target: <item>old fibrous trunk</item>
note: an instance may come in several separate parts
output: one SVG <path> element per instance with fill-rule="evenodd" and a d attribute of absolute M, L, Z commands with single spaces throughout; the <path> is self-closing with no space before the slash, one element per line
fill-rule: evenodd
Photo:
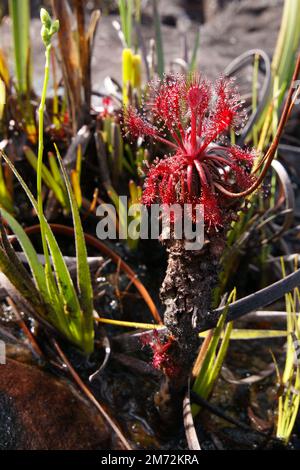
<path fill-rule="evenodd" d="M 190 251 L 185 249 L 184 241 L 180 240 L 176 240 L 168 242 L 168 249 L 169 255 L 167 272 L 160 293 L 162 301 L 165 306 L 164 323 L 175 340 L 176 344 L 173 354 L 176 355 L 175 359 L 182 372 L 180 376 L 186 384 L 186 378 L 190 371 L 198 349 L 199 345 L 198 333 L 203 319 L 211 307 L 212 291 L 217 282 L 219 267 L 219 256 L 214 253 L 209 244 L 199 251 Z"/>

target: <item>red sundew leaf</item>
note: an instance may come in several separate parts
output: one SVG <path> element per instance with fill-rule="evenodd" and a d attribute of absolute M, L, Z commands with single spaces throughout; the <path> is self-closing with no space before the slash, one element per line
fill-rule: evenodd
<path fill-rule="evenodd" d="M 176 125 L 180 127 L 181 121 L 181 103 L 183 87 L 183 79 L 182 75 L 177 77 L 172 77 L 162 82 L 152 83 L 151 90 L 154 96 L 152 100 L 149 104 L 152 112 L 157 118 L 161 119 L 163 124 L 172 131 Z"/>
<path fill-rule="evenodd" d="M 179 369 L 170 353 L 170 350 L 173 345 L 174 341 L 172 337 L 168 337 L 163 340 L 160 339 L 158 335 L 156 335 L 149 344 L 151 348 L 153 353 L 152 364 L 155 369 L 161 370 L 169 377 L 175 377 L 179 374 Z"/>
<path fill-rule="evenodd" d="M 156 179 L 152 177 L 148 177 L 145 183 L 145 184 L 142 196 L 142 203 L 147 206 L 149 206 L 157 201 L 158 192 L 157 183 Z"/>
<path fill-rule="evenodd" d="M 194 166 L 193 164 L 189 164 L 187 168 L 187 187 L 190 194 L 193 194 L 194 188 L 193 182 L 194 174 L 193 176 L 194 170 Z"/>
<path fill-rule="evenodd" d="M 240 98 L 233 85 L 233 81 L 223 77 L 215 82 L 215 103 L 208 117 L 205 122 L 204 135 L 205 133 L 204 140 L 206 146 L 230 128 L 235 128 L 241 122 L 242 118 Z"/>
<path fill-rule="evenodd" d="M 222 226 L 222 217 L 220 208 L 217 197 L 213 194 L 210 188 L 203 186 L 201 194 L 200 203 L 203 204 L 204 210 L 204 221 L 211 227 L 217 228 Z"/>
<path fill-rule="evenodd" d="M 237 165 L 236 164 L 233 168 L 237 184 L 240 190 L 245 190 L 249 188 L 253 184 L 255 180 L 255 176 L 245 171 L 245 169 Z"/>
<path fill-rule="evenodd" d="M 157 135 L 157 131 L 154 126 L 153 126 L 147 121 L 130 105 L 125 111 L 124 116 L 125 125 L 128 132 L 132 137 L 137 138 L 146 135 L 155 137 Z"/>
<path fill-rule="evenodd" d="M 161 184 L 160 192 L 161 194 L 161 199 L 164 204 L 171 205 L 175 203 L 176 203 L 176 193 L 174 184 L 174 180 L 172 176 L 172 175 L 168 176 L 167 176 L 165 182 L 164 180 L 164 184 Z"/>
<path fill-rule="evenodd" d="M 253 149 L 243 149 L 237 146 L 232 146 L 227 149 L 228 152 L 233 159 L 237 161 L 249 163 L 251 165 L 252 165 L 254 160 L 257 155 L 256 151 Z"/>
<path fill-rule="evenodd" d="M 141 342 L 142 347 L 149 346 L 151 343 L 153 339 L 152 335 L 149 333 L 150 334 L 142 335 L 140 340 Z M 154 333 L 157 330 L 154 330 L 153 335 Z"/>
<path fill-rule="evenodd" d="M 196 112 L 198 120 L 201 121 L 204 115 L 207 111 L 211 100 L 212 94 L 212 85 L 206 80 L 199 77 L 196 73 L 192 78 L 187 85 L 187 91 L 186 89 L 188 107 L 190 108 L 191 112 Z"/>

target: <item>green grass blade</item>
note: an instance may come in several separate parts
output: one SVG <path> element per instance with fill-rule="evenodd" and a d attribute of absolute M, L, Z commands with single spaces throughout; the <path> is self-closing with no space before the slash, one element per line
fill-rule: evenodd
<path fill-rule="evenodd" d="M 54 179 L 57 184 L 62 188 L 64 188 L 64 184 L 63 179 L 60 172 L 59 166 L 58 166 L 56 157 L 53 152 L 48 152 L 48 159 L 51 172 Z"/>
<path fill-rule="evenodd" d="M 116 209 L 118 215 L 119 223 L 119 230 L 122 234 L 126 234 L 127 230 L 127 208 L 119 197 L 119 196 L 112 186 L 111 186 L 107 189 L 107 193 L 109 197 L 113 203 Z"/>
<path fill-rule="evenodd" d="M 126 4 L 125 0 L 119 0 L 118 4 L 119 6 L 119 12 L 121 24 L 122 31 L 125 39 L 126 44 L 128 47 L 127 40 L 127 33 L 126 14 Z"/>
<path fill-rule="evenodd" d="M 83 314 L 83 340 L 87 351 L 92 352 L 93 348 L 94 331 L 93 324 L 93 292 L 90 271 L 87 259 L 87 252 L 84 233 L 82 226 L 79 212 L 75 197 L 60 155 L 58 149 L 55 144 L 56 152 L 67 189 L 69 197 L 74 225 L 76 251 L 77 265 L 77 282 L 79 294 L 79 299 Z"/>
<path fill-rule="evenodd" d="M 197 60 L 200 43 L 200 27 L 199 27 L 196 34 L 193 50 L 191 59 L 189 67 L 189 72 L 193 72 L 196 70 L 197 64 Z"/>
<path fill-rule="evenodd" d="M 127 44 L 129 48 L 131 47 L 132 39 L 132 19 L 133 9 L 132 0 L 127 0 L 127 10 L 126 14 L 127 30 Z"/>
<path fill-rule="evenodd" d="M 230 303 L 236 299 L 236 289 L 233 289 L 229 297 L 223 312 L 214 331 L 199 373 L 194 382 L 193 387 L 194 392 L 206 399 L 208 397 L 212 390 L 221 368 L 227 351 L 232 327 L 232 322 L 229 323 L 226 328 L 223 336 L 223 340 L 221 340 L 228 309 Z M 199 412 L 200 407 L 196 405 L 192 405 L 192 410 L 194 416 Z M 218 352 L 217 351 L 218 345 L 220 341 L 222 341 Z"/>
<path fill-rule="evenodd" d="M 300 337 L 299 328 L 297 315 L 299 291 L 297 287 L 293 292 L 286 294 L 285 298 L 287 317 L 287 326 L 286 324 L 287 338 L 285 365 L 284 370 L 282 375 L 280 375 L 278 365 L 276 370 L 278 381 L 282 391 L 278 399 L 278 415 L 276 436 L 287 444 L 290 439 L 298 413 L 300 404 L 300 368 L 299 361 L 297 357 L 297 342 L 299 345 Z M 283 259 L 281 259 L 282 273 L 285 278 L 286 272 Z M 294 268 L 297 269 L 297 264 Z M 275 357 L 274 362 L 276 363 Z"/>
<path fill-rule="evenodd" d="M 257 329 L 232 329 L 230 337 L 231 340 L 248 340 L 267 339 L 276 338 L 287 337 L 287 333 L 286 330 L 277 330 Z M 205 332 L 198 335 L 203 338 L 207 336 L 207 332 Z M 224 338 L 224 333 L 222 333 L 221 338 Z"/>
<path fill-rule="evenodd" d="M 29 0 L 9 0 L 9 9 L 12 20 L 15 62 L 15 71 L 16 73 L 18 90 L 20 94 L 27 94 L 28 90 L 28 68 L 30 71 L 30 66 L 28 67 L 30 59 L 30 35 L 29 31 L 30 19 L 30 11 Z"/>
<path fill-rule="evenodd" d="M 15 209 L 14 207 L 12 198 L 7 188 L 7 187 L 4 176 L 2 165 L 2 159 L 0 155 L 0 207 L 2 207 L 11 213 L 15 213 Z"/>
<path fill-rule="evenodd" d="M 193 386 L 193 390 L 201 396 L 207 399 L 207 394 L 209 383 L 208 385 L 209 376 L 208 372 L 210 371 L 213 366 L 215 359 L 216 355 L 216 351 L 220 340 L 223 328 L 225 321 L 227 310 L 221 315 L 218 323 L 216 328 L 206 355 L 204 360 L 199 374 L 196 378 Z"/>
<path fill-rule="evenodd" d="M 65 209 L 66 203 L 62 188 L 58 184 L 55 180 L 51 173 L 48 169 L 45 164 L 42 164 L 42 178 L 47 187 L 54 192 L 56 198 Z M 36 156 L 33 151 L 29 147 L 25 146 L 24 151 L 27 160 L 35 171 L 37 171 L 37 163 L 38 161 Z"/>
<path fill-rule="evenodd" d="M 2 120 L 4 112 L 6 101 L 6 88 L 5 83 L 1 78 L 1 73 L 0 76 L 0 121 Z"/>
<path fill-rule="evenodd" d="M 164 70 L 165 66 L 164 61 L 164 56 L 163 45 L 161 29 L 161 23 L 159 14 L 158 9 L 157 0 L 152 0 L 153 6 L 153 14 L 155 30 L 155 42 L 156 46 L 157 62 L 157 71 L 160 78 L 162 79 L 164 75 Z"/>
<path fill-rule="evenodd" d="M 46 284 L 46 280 L 43 265 L 39 261 L 35 250 L 28 236 L 25 232 L 22 226 L 17 222 L 15 218 L 8 213 L 5 209 L 0 209 L 1 213 L 13 232 L 16 236 L 28 261 L 31 271 L 37 287 L 39 288 L 43 296 L 47 298 L 48 296 Z"/>
<path fill-rule="evenodd" d="M 80 306 L 74 285 L 64 259 L 53 233 L 45 217 L 44 218 L 44 227 L 47 240 L 51 254 L 55 271 L 56 278 L 59 291 L 58 298 L 60 298 L 61 308 L 64 312 L 66 318 L 61 318 L 62 323 L 68 320 L 68 324 L 75 341 L 80 345 L 81 343 L 81 330 L 80 328 L 82 317 Z M 3 157 L 14 173 L 27 195 L 33 207 L 37 211 L 38 210 L 37 203 L 29 188 L 17 170 L 7 156 L 3 153 Z M 55 284 L 47 278 L 49 294 L 54 295 L 55 293 Z"/>
<path fill-rule="evenodd" d="M 40 311 L 41 303 L 39 294 L 32 281 L 32 285 L 29 285 L 26 279 L 20 273 L 17 267 L 11 261 L 4 250 L 0 246 L 0 271 L 8 278 L 11 283 L 20 294 L 32 305 L 36 308 L 38 312 Z"/>
<path fill-rule="evenodd" d="M 131 47 L 132 37 L 132 21 L 133 7 L 132 0 L 119 0 L 119 11 L 121 23 L 122 30 L 124 37 L 126 45 L 129 49 Z"/>
<path fill-rule="evenodd" d="M 210 387 L 209 393 L 210 393 L 212 389 L 222 367 L 229 343 L 232 329 L 233 325 L 233 322 L 229 322 L 226 327 L 224 334 L 224 338 L 223 339 L 217 355 L 215 363 L 209 377 Z"/>

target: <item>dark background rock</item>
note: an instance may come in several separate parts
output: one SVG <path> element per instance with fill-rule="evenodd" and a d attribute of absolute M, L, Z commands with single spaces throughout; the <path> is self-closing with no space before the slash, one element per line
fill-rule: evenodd
<path fill-rule="evenodd" d="M 168 8 L 173 15 L 175 9 L 185 10 L 188 15 L 194 20 L 203 22 L 207 19 L 211 17 L 217 12 L 223 8 L 229 3 L 234 1 L 237 2 L 241 0 L 159 0 L 158 3 L 162 9 Z M 112 13 L 116 13 L 118 9 L 118 0 L 90 0 L 86 3 L 88 9 L 99 8 L 106 14 Z M 30 0 L 31 11 L 33 17 L 37 17 L 39 14 L 39 10 L 41 6 L 48 8 L 51 6 L 51 0 Z M 1 7 L 4 14 L 7 14 L 8 10 L 8 0 L 3 0 Z M 143 0 L 143 6 L 147 6 L 151 0 Z M 72 0 L 69 0 L 71 4 Z"/>
<path fill-rule="evenodd" d="M 0 365 L 0 450 L 51 450 L 57 449 L 62 450 L 87 450 L 110 449 L 116 448 L 109 430 L 100 415 L 94 408 L 90 408 L 65 382 L 59 380 L 37 368 L 23 363 L 8 359 L 7 365 Z"/>

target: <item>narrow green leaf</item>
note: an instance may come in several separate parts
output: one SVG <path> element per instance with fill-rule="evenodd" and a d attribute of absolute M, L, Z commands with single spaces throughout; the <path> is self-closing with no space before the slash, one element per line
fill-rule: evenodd
<path fill-rule="evenodd" d="M 119 3 L 119 12 L 120 16 L 121 24 L 122 31 L 125 39 L 126 45 L 128 46 L 127 41 L 127 37 L 126 14 L 126 5 L 125 0 L 119 0 L 118 5 Z"/>
<path fill-rule="evenodd" d="M 232 329 L 230 337 L 231 340 L 250 340 L 265 339 L 272 338 L 287 337 L 287 332 L 284 330 L 277 330 L 257 329 Z M 207 336 L 207 332 L 203 332 L 198 335 L 203 338 Z M 224 338 L 224 333 L 222 333 L 220 338 Z"/>
<path fill-rule="evenodd" d="M 15 209 L 14 207 L 12 198 L 7 188 L 6 182 L 4 177 L 2 165 L 2 159 L 0 154 L 0 206 L 4 208 L 10 212 L 11 213 L 15 213 Z"/>
<path fill-rule="evenodd" d="M 155 39 L 157 59 L 157 71 L 160 78 L 162 79 L 164 75 L 164 55 L 162 38 L 161 29 L 161 22 L 158 10 L 157 0 L 152 0 L 153 8 L 153 14 L 155 29 Z"/>
<path fill-rule="evenodd" d="M 0 121 L 2 120 L 5 106 L 6 102 L 6 87 L 4 82 L 0 77 Z M 1 74 L 0 76 L 1 78 Z"/>
<path fill-rule="evenodd" d="M 73 340 L 77 340 L 77 344 L 81 342 L 81 333 L 80 328 L 82 317 L 79 301 L 69 272 L 62 254 L 54 235 L 45 217 L 44 218 L 44 226 L 48 243 L 52 258 L 57 282 L 59 290 L 59 296 L 62 303 L 61 308 L 65 313 L 65 317 L 60 320 L 64 322 L 68 321 L 69 327 L 72 328 Z M 31 192 L 27 185 L 17 170 L 7 156 L 3 153 L 3 157 L 14 173 L 27 195 L 33 207 L 37 211 L 37 202 Z M 54 284 L 48 281 L 48 290 L 52 289 L 49 294 L 55 295 Z"/>
<path fill-rule="evenodd" d="M 233 324 L 233 322 L 229 322 L 227 325 L 225 330 L 223 339 L 217 355 L 215 363 L 211 371 L 210 372 L 210 388 L 209 393 L 210 393 L 218 377 L 220 371 L 222 367 L 228 347 L 232 330 Z"/>
<path fill-rule="evenodd" d="M 1 213 L 13 232 L 16 236 L 28 261 L 33 277 L 36 283 L 36 287 L 42 292 L 43 297 L 48 298 L 44 269 L 42 265 L 39 261 L 35 250 L 28 236 L 25 232 L 22 226 L 18 223 L 14 217 L 9 214 L 6 210 L 0 209 Z"/>
<path fill-rule="evenodd" d="M 121 23 L 121 26 L 125 41 L 127 47 L 129 48 L 131 47 L 132 31 L 132 17 L 133 9 L 132 0 L 119 0 L 119 11 Z"/>
<path fill-rule="evenodd" d="M 75 197 L 58 149 L 56 145 L 55 146 L 56 152 L 67 189 L 69 197 L 74 225 L 77 265 L 77 280 L 79 295 L 79 299 L 83 314 L 84 319 L 83 330 L 84 343 L 88 351 L 92 353 L 93 347 L 94 330 L 93 325 L 93 292 L 90 271 L 87 259 L 87 252 L 84 233 L 82 226 L 79 212 Z"/>
<path fill-rule="evenodd" d="M 17 80 L 18 92 L 22 94 L 27 94 L 28 75 L 27 71 L 30 70 L 30 65 L 28 66 L 30 59 L 30 35 L 29 31 L 30 17 L 30 11 L 29 0 L 9 0 L 9 5 L 10 15 L 12 19 L 14 47 L 15 63 L 15 68 Z"/>
<path fill-rule="evenodd" d="M 197 30 L 197 31 L 194 44 L 192 56 L 189 67 L 189 72 L 194 72 L 196 68 L 197 64 L 197 60 L 198 52 L 200 44 L 200 26 Z"/>
<path fill-rule="evenodd" d="M 0 271 L 8 278 L 11 283 L 22 296 L 32 305 L 36 308 L 37 312 L 41 314 L 41 306 L 42 308 L 41 298 L 33 282 L 32 281 L 32 285 L 28 285 L 27 279 L 25 279 L 15 265 L 9 258 L 1 246 L 0 249 Z M 45 309 L 42 314 L 44 317 Z"/>
<path fill-rule="evenodd" d="M 66 208 L 66 203 L 62 188 L 59 186 L 45 164 L 42 164 L 42 178 L 47 187 L 52 190 L 55 196 L 62 206 Z M 26 157 L 27 161 L 28 161 L 35 171 L 37 171 L 37 165 L 38 159 L 30 147 L 24 146 L 24 153 Z"/>
<path fill-rule="evenodd" d="M 127 0 L 127 10 L 126 14 L 127 32 L 127 44 L 129 48 L 131 47 L 132 39 L 132 17 L 133 9 L 132 0 Z"/>
<path fill-rule="evenodd" d="M 53 152 L 48 152 L 48 158 L 49 164 L 51 171 L 53 177 L 57 184 L 62 188 L 66 187 L 64 185 L 63 179 L 61 175 L 59 167 L 57 163 L 56 157 Z"/>
<path fill-rule="evenodd" d="M 126 234 L 127 230 L 127 208 L 119 197 L 119 196 L 112 186 L 111 186 L 107 189 L 107 193 L 109 197 L 115 206 L 118 215 L 119 221 L 119 227 L 120 231 L 122 234 Z"/>
<path fill-rule="evenodd" d="M 222 339 L 223 330 L 228 310 L 229 304 L 236 299 L 236 289 L 233 289 L 229 297 L 223 312 L 214 331 L 199 373 L 194 382 L 193 389 L 196 393 L 204 398 L 207 398 L 211 392 L 223 363 L 228 346 L 232 327 L 232 322 L 229 323 L 226 328 Z M 192 405 L 192 410 L 194 416 L 199 412 L 200 408 L 198 405 Z M 218 353 L 217 349 L 220 339 L 222 341 Z"/>

